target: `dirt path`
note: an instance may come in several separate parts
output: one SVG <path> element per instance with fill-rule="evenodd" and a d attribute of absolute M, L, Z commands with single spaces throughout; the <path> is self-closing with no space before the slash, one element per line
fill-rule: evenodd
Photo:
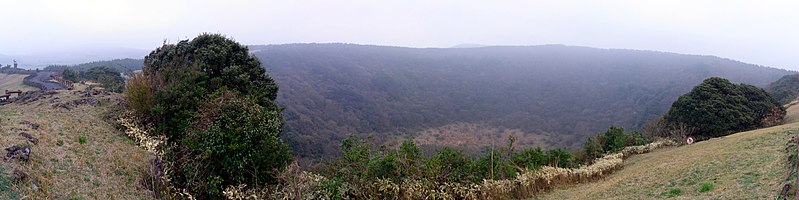
<path fill-rule="evenodd" d="M 31 82 L 38 84 L 40 84 L 43 90 L 54 90 L 65 89 L 65 87 L 61 84 L 49 81 L 50 77 L 56 72 L 51 72 L 44 71 L 40 72 L 36 72 L 38 73 L 31 79 Z"/>

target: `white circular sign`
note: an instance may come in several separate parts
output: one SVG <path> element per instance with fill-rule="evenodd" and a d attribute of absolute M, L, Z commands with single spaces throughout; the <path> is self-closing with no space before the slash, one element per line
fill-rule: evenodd
<path fill-rule="evenodd" d="M 687 144 L 692 144 L 694 141 L 695 140 L 691 137 L 688 137 L 686 140 Z"/>

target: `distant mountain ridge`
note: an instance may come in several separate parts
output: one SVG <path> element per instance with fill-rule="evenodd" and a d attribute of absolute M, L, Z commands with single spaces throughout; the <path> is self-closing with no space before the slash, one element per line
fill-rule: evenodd
<path fill-rule="evenodd" d="M 483 144 L 456 144 L 464 147 L 505 142 L 503 137 L 510 133 L 532 136 L 526 144 L 555 147 L 576 147 L 586 135 L 594 134 L 614 124 L 637 130 L 647 121 L 664 113 L 675 99 L 706 78 L 715 76 L 763 87 L 785 75 L 795 72 L 749 64 L 712 56 L 701 56 L 649 51 L 589 48 L 560 45 L 526 46 L 494 46 L 475 48 L 413 48 L 344 44 L 289 44 L 285 45 L 250 46 L 252 53 L 259 57 L 271 75 L 280 85 L 278 101 L 287 108 L 283 114 L 286 120 L 284 136 L 301 156 L 317 156 L 335 152 L 341 139 L 349 133 L 374 134 L 376 139 L 385 142 L 408 136 L 423 138 L 432 146 L 447 143 L 465 136 L 450 133 L 461 132 L 496 134 L 490 143 L 484 138 L 478 140 Z"/>

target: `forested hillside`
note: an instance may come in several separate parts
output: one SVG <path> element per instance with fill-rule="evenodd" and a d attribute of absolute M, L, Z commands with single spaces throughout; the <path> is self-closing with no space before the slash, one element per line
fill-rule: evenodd
<path fill-rule="evenodd" d="M 746 83 L 762 87 L 791 72 L 710 56 L 701 56 L 634 50 L 613 50 L 555 45 L 535 46 L 427 49 L 339 44 L 291 44 L 287 45 L 250 46 L 250 51 L 260 58 L 271 75 L 280 85 L 278 101 L 286 108 L 284 114 L 286 124 L 284 136 L 298 155 L 315 156 L 335 152 L 340 141 L 349 133 L 380 136 L 372 139 L 389 144 L 399 137 L 413 136 L 426 139 L 419 144 L 425 146 L 449 145 L 454 146 L 487 146 L 504 144 L 509 134 L 520 136 L 519 144 L 555 147 L 576 147 L 587 135 L 597 133 L 614 124 L 633 130 L 638 129 L 647 121 L 665 113 L 678 96 L 683 94 L 706 78 L 716 76 L 726 78 L 736 83 Z"/>
<path fill-rule="evenodd" d="M 799 94 L 799 74 L 790 74 L 783 77 L 767 86 L 766 89 L 767 92 L 781 103 L 786 104 L 796 99 Z"/>

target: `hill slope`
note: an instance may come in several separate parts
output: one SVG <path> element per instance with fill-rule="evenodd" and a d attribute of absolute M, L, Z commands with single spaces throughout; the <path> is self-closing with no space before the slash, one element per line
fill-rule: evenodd
<path fill-rule="evenodd" d="M 98 95 L 87 97 L 81 93 L 85 86 L 76 85 L 76 91 L 61 90 L 34 96 L 23 103 L 16 103 L 0 106 L 0 147 L 5 148 L 17 145 L 30 146 L 30 159 L 26 162 L 16 159 L 0 163 L 0 199 L 151 199 L 150 193 L 140 185 L 140 180 L 146 168 L 147 161 L 153 158 L 151 154 L 140 148 L 128 137 L 103 118 L 109 110 L 115 108 L 121 98 L 119 94 Z M 13 181 L 14 168 L 27 174 L 27 178 L 17 182 Z M 34 144 L 19 133 L 24 132 L 39 140 Z"/>
<path fill-rule="evenodd" d="M 523 146 L 577 147 L 587 135 L 598 133 L 613 124 L 636 130 L 648 120 L 663 114 L 675 99 L 706 78 L 714 76 L 724 77 L 734 82 L 764 86 L 791 72 L 748 64 L 716 57 L 687 55 L 647 51 L 598 49 L 557 45 L 430 49 L 338 44 L 290 44 L 292 45 L 251 46 L 251 52 L 258 56 L 280 86 L 278 101 L 286 107 L 284 114 L 286 120 L 285 137 L 301 156 L 316 156 L 335 152 L 341 139 L 349 133 L 376 134 L 375 140 L 391 141 L 398 137 L 412 136 L 420 139 L 420 145 L 457 145 L 477 148 L 504 143 L 509 133 L 522 137 L 516 143 Z"/>
<path fill-rule="evenodd" d="M 624 161 L 624 167 L 603 179 L 592 183 L 569 186 L 539 196 L 543 199 L 641 199 L 675 197 L 694 199 L 773 199 L 777 197 L 784 184 L 795 180 L 785 180 L 787 170 L 785 148 L 787 143 L 799 128 L 799 123 L 791 122 L 790 124 L 738 133 L 689 145 L 659 150 L 647 154 L 635 155 Z M 702 184 L 710 186 L 709 191 L 701 192 Z M 788 112 L 797 112 L 794 108 Z M 798 113 L 788 113 L 793 116 Z M 787 132 L 793 129 L 793 133 Z"/>
<path fill-rule="evenodd" d="M 26 85 L 23 84 L 23 79 L 28 76 L 30 75 L 28 74 L 12 74 L 0 73 L 0 92 L 4 92 L 6 90 L 16 90 L 29 91 L 36 90 L 37 88 Z"/>

